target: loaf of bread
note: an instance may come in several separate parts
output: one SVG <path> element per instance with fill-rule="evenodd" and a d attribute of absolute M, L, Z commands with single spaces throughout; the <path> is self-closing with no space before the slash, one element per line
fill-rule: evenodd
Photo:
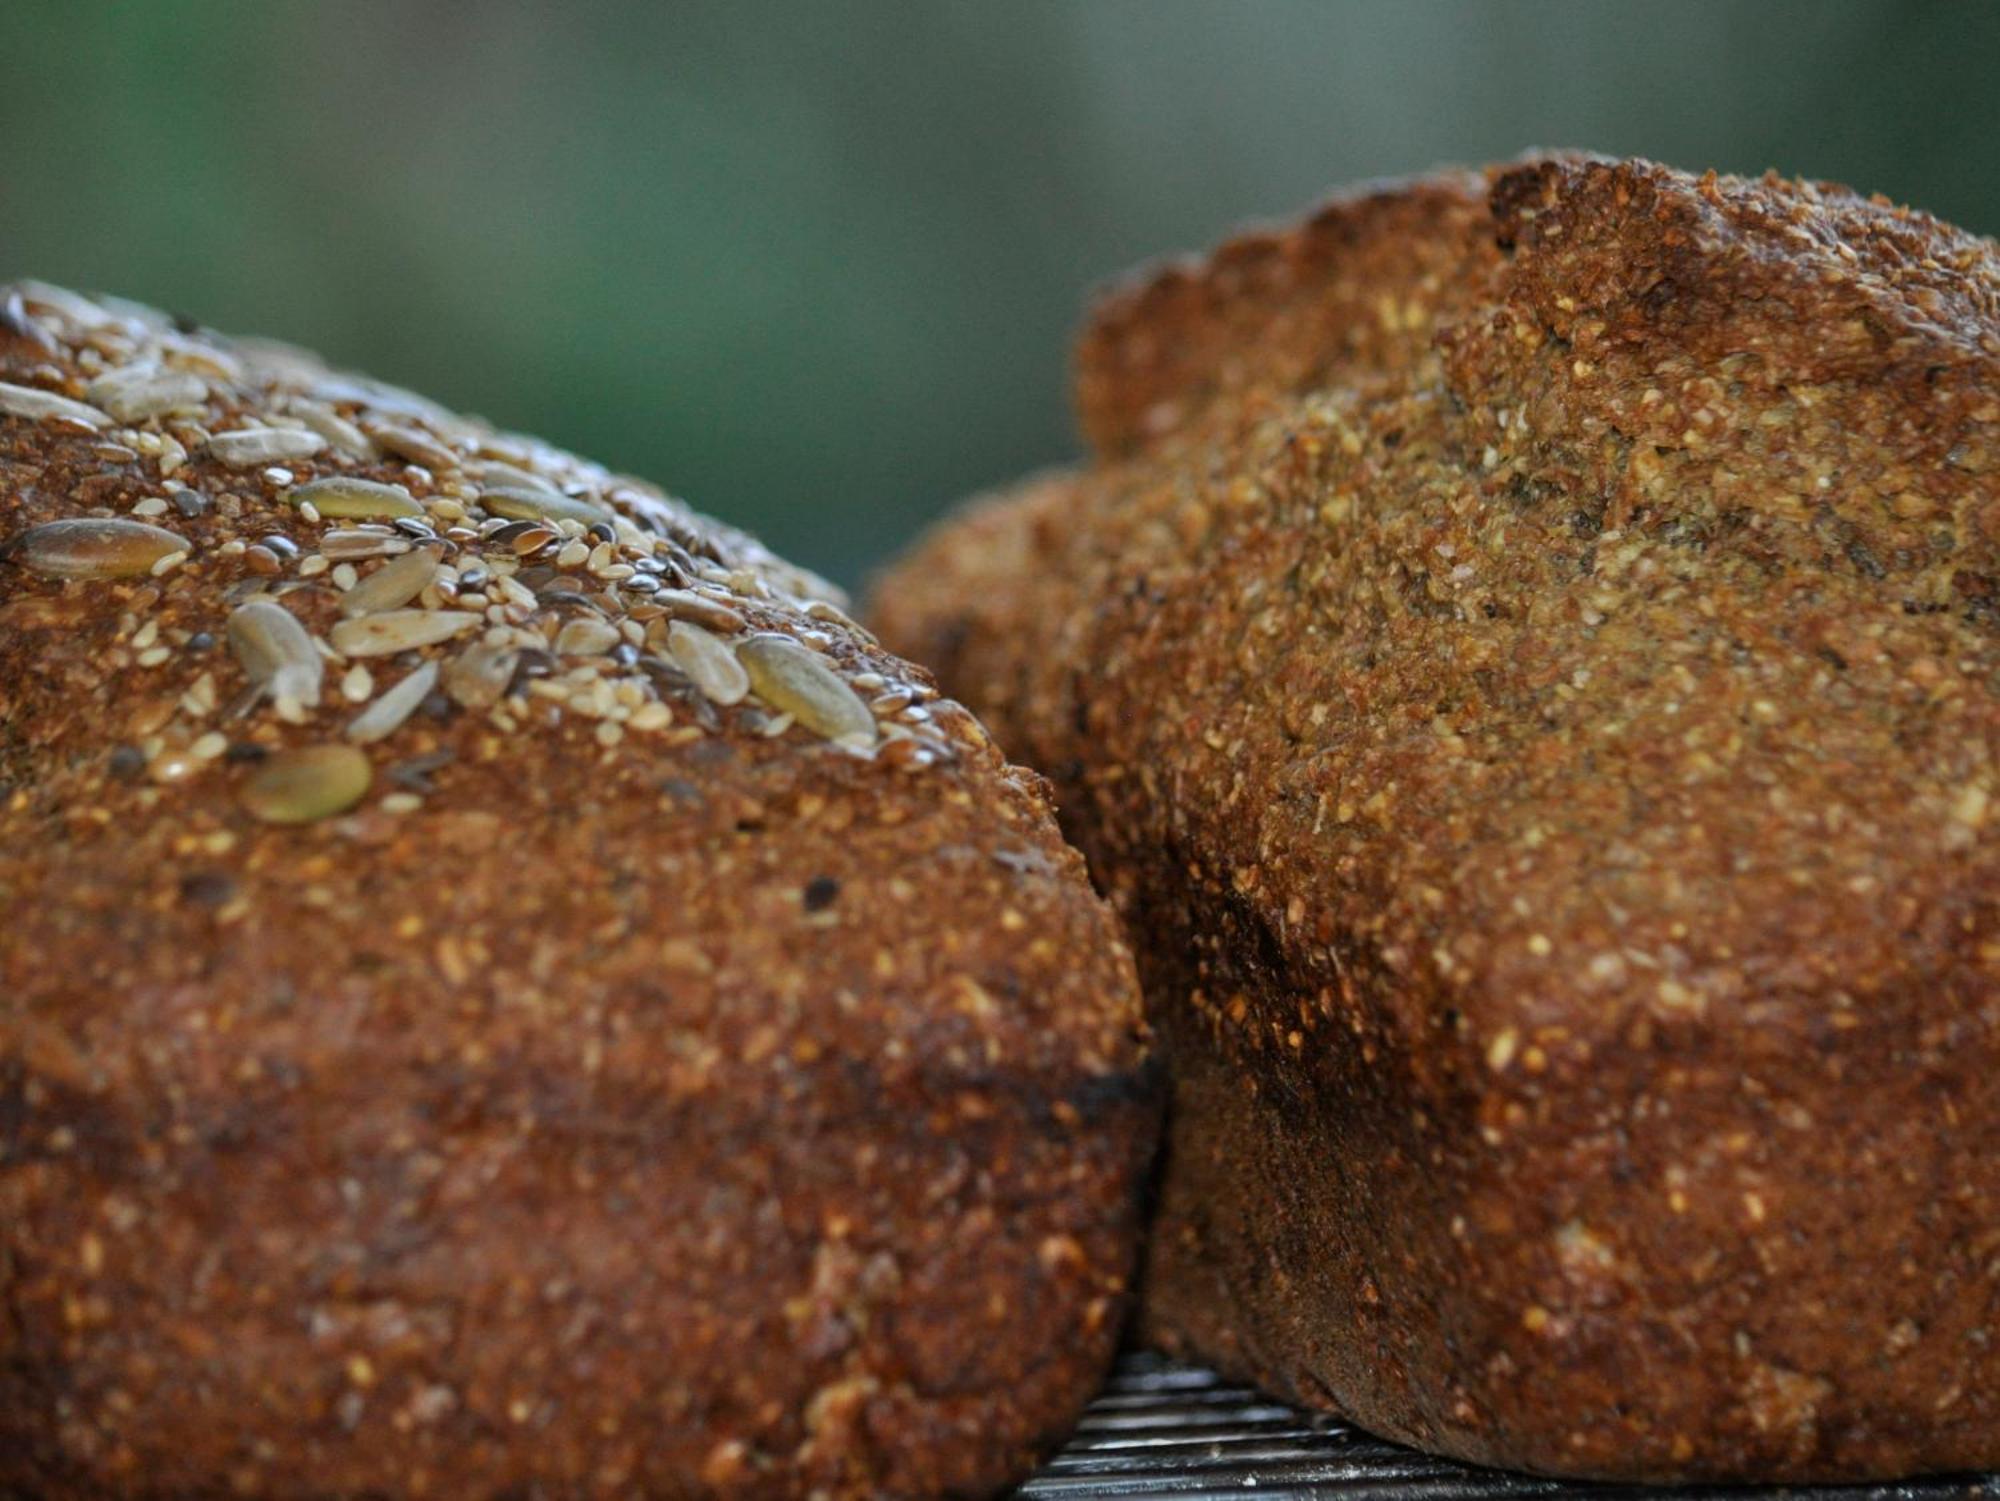
<path fill-rule="evenodd" d="M 971 716 L 846 619 L 828 587 L 647 486 L 275 346 L 218 339 L 132 306 L 28 284 L 0 292 L 0 1376 L 0 1493 L 62 1497 L 938 1496 L 993 1492 L 1063 1436 L 1108 1364 L 1126 1301 L 1158 1111 L 1128 952 L 1056 831 L 1039 778 L 1007 766 Z"/>
<path fill-rule="evenodd" d="M 1065 822 L 1128 920 L 1173 1085 L 1163 1190 L 1140 1296 L 1145 1335 L 1416 1445 L 1488 1463 L 1616 1479 L 1847 1479 L 2000 1464 L 2000 788 L 2000 261 L 1991 242 L 1834 186 L 1690 176 L 1651 164 L 1562 157 L 1360 191 L 1294 230 L 1254 236 L 1111 297 L 1080 344 L 1079 397 L 1095 459 L 949 524 L 883 581 L 875 611 L 886 643 L 933 665 L 1014 754 L 1053 776 Z"/>

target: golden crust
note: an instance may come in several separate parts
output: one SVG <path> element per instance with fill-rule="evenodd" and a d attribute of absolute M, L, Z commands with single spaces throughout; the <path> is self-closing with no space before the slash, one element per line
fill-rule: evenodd
<path fill-rule="evenodd" d="M 605 1494 L 915 1496 L 996 1490 L 1060 1437 L 1103 1374 L 1120 1322 L 1157 1118 L 1126 950 L 1055 831 L 1040 779 L 1006 765 L 972 718 L 844 618 L 822 584 L 645 486 L 286 351 L 183 332 L 143 310 L 28 285 L 5 297 L 0 345 L 0 1053 L 0 1487 L 56 1496 Z M 743 656 L 730 644 L 763 633 L 794 644 Z M 373 582 L 423 550 L 436 568 Z"/>
<path fill-rule="evenodd" d="M 2000 1464 L 1991 1244 L 1999 1232 L 2000 850 L 1992 814 L 2000 738 L 2000 270 L 1992 243 L 1836 187 L 1684 175 L 1649 163 L 1560 157 L 1409 188 L 1402 211 L 1375 193 L 1114 302 L 1082 342 L 1080 397 L 1098 461 L 942 528 L 884 581 L 874 616 L 887 641 L 936 668 L 1011 750 L 1056 778 L 1065 823 L 1128 918 L 1174 1081 L 1168 1157 L 1142 1312 L 1148 1334 L 1417 1444 L 1492 1463 L 1611 1478 L 1842 1479 Z"/>

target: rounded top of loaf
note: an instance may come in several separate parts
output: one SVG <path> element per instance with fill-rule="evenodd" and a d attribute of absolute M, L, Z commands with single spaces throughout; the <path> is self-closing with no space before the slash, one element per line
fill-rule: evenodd
<path fill-rule="evenodd" d="M 107 1068 L 165 1078 L 165 1058 L 199 1035 L 235 1038 L 200 1068 L 243 1067 L 246 1101 L 337 1060 L 348 1071 L 420 1058 L 444 1074 L 497 1079 L 496 1057 L 538 1059 L 503 1083 L 557 1114 L 614 1111 L 620 1088 L 697 1092 L 745 1072 L 780 1081 L 863 1056 L 890 1077 L 983 1074 L 1020 1065 L 1076 1080 L 1125 1073 L 1139 1058 L 1128 955 L 1056 833 L 1040 779 L 1006 764 L 973 717 L 847 618 L 838 590 L 649 485 L 274 343 L 224 338 L 133 304 L 26 282 L 0 289 L 0 887 L 10 914 L 0 951 L 0 1042 L 80 1089 L 105 1087 Z"/>
<path fill-rule="evenodd" d="M 925 654 L 1016 752 L 1058 776 L 1074 829 L 1114 891 L 1153 859 L 1217 904 L 1265 913 L 1298 982 L 1337 1030 L 1342 995 L 1373 986 L 1408 1035 L 1450 1034 L 1486 1070 L 1539 1087 L 1520 1059 L 1589 1074 L 1630 1035 L 1760 1036 L 1783 1048 L 1814 1028 L 1900 1028 L 1991 992 L 2000 729 L 1995 630 L 2000 611 L 2000 256 L 1991 240 L 1834 185 L 1682 173 L 1650 162 L 1561 155 L 1359 189 L 1294 227 L 1258 233 L 1109 293 L 1079 343 L 1077 393 L 1093 462 L 942 530 L 888 577 L 876 616 L 889 640 Z M 1240 1027 L 1282 1053 L 1302 1027 L 1290 1006 L 1248 1010 Z"/>

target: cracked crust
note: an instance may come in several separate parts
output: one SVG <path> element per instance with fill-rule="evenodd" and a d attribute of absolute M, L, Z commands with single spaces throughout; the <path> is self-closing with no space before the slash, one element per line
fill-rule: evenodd
<path fill-rule="evenodd" d="M 1163 1198 L 1141 1295 L 1147 1335 L 1418 1445 L 1489 1463 L 1613 1479 L 1844 1480 L 2000 1464 L 1994 1248 L 2000 1241 L 2000 847 L 1992 814 L 2000 737 L 2000 262 L 1990 241 L 1838 188 L 1564 156 L 1371 192 L 1114 299 L 1081 342 L 1079 395 L 1096 462 L 976 506 L 887 576 L 874 611 L 887 642 L 934 666 L 1010 750 L 1054 777 L 1066 824 L 1128 920 L 1174 1082 Z"/>
<path fill-rule="evenodd" d="M 638 483 L 285 352 L 180 331 L 144 311 L 30 286 L 7 298 L 0 345 L 0 799 L 0 1490 L 58 1497 L 441 1495 L 978 1496 L 1007 1485 L 1061 1438 L 1104 1373 L 1125 1307 L 1158 1111 L 1126 949 L 1055 829 L 1041 780 L 1006 764 L 971 717 L 843 617 L 822 584 Z M 415 614 L 477 613 L 474 633 L 363 659 L 335 650 L 350 594 L 415 542 L 441 559 Z M 185 559 L 138 575 L 61 580 L 32 527 L 76 516 L 142 517 L 185 542 Z M 679 668 L 653 627 L 673 618 L 789 640 L 821 668 L 745 686 L 712 661 Z M 290 613 L 326 663 L 324 688 L 258 691 L 225 623 L 250 601 Z M 374 779 L 355 804 L 294 824 L 296 791 L 248 796 L 259 771 L 314 743 L 364 756 Z M 416 528 L 308 516 L 288 495 L 329 475 L 403 487 Z M 379 683 L 443 665 L 442 685 L 378 738 L 347 729 Z M 214 436 L 271 419 L 290 435 L 236 445 L 311 449 L 297 414 L 311 411 L 324 442 L 309 456 L 232 466 Z M 487 698 L 453 676 L 468 639 L 517 658 Z M 500 506 L 597 507 L 595 527 L 504 520 Z M 178 406 L 120 422 L 95 404 Z"/>

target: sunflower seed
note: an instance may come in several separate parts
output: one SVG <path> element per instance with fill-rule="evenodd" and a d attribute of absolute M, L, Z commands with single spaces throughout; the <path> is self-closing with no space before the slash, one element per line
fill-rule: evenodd
<path fill-rule="evenodd" d="M 455 470 L 458 466 L 457 455 L 427 434 L 410 427 L 395 425 L 382 425 L 372 428 L 370 435 L 383 450 L 408 462 L 420 465 L 435 473 Z"/>
<path fill-rule="evenodd" d="M 318 479 L 292 489 L 284 497 L 294 505 L 311 504 L 322 516 L 351 520 L 423 517 L 425 511 L 405 487 L 342 475 Z"/>
<path fill-rule="evenodd" d="M 333 626 L 328 636 L 335 649 L 348 658 L 389 655 L 444 641 L 482 623 L 480 615 L 456 611 L 431 611 L 420 609 L 397 609 L 344 619 Z"/>
<path fill-rule="evenodd" d="M 228 467 L 246 469 L 268 464 L 308 459 L 322 451 L 327 441 L 317 433 L 298 428 L 263 428 L 238 430 L 211 435 L 207 444 L 210 455 Z"/>
<path fill-rule="evenodd" d="M 727 706 L 740 703 L 750 690 L 752 679 L 746 668 L 720 639 L 698 625 L 678 620 L 672 622 L 666 635 L 666 648 L 673 661 L 708 699 L 717 704 Z"/>
<path fill-rule="evenodd" d="M 165 559 L 187 550 L 189 544 L 176 534 L 140 521 L 118 518 L 68 518 L 30 528 L 16 539 L 11 549 L 25 566 L 47 577 L 96 580 L 135 577 L 148 574 Z"/>
<path fill-rule="evenodd" d="M 30 279 L 25 279 L 17 283 L 18 290 L 27 302 L 57 313 L 84 328 L 95 328 L 113 320 L 112 316 L 96 303 L 67 289 Z"/>
<path fill-rule="evenodd" d="M 818 654 L 785 636 L 759 633 L 736 644 L 736 651 L 759 698 L 825 739 L 862 748 L 874 745 L 880 733 L 867 706 Z"/>
<path fill-rule="evenodd" d="M 565 623 L 553 642 L 554 648 L 559 654 L 596 656 L 605 654 L 620 643 L 621 637 L 617 629 L 603 620 L 590 617 L 581 617 Z"/>
<path fill-rule="evenodd" d="M 352 617 L 401 608 L 422 593 L 435 576 L 438 564 L 437 553 L 428 549 L 417 549 L 395 558 L 359 582 L 341 601 L 342 615 Z"/>
<path fill-rule="evenodd" d="M 249 680 L 272 698 L 285 698 L 307 709 L 320 703 L 320 683 L 326 674 L 326 663 L 297 617 L 272 598 L 261 596 L 231 610 L 227 629 L 231 648 Z"/>
<path fill-rule="evenodd" d="M 367 756 L 352 745 L 324 744 L 277 752 L 261 763 L 244 785 L 240 801 L 254 816 L 276 824 L 303 824 L 336 815 L 354 806 L 366 793 L 373 776 Z"/>
<path fill-rule="evenodd" d="M 93 430 L 114 425 L 111 417 L 100 409 L 41 389 L 0 382 L 0 413 L 33 420 L 43 420 L 63 418 L 85 425 Z"/>
<path fill-rule="evenodd" d="M 4 308 L 0 308 L 0 325 L 16 336 L 34 343 L 46 354 L 57 355 L 59 351 L 55 339 L 27 314 L 21 293 L 18 289 L 7 292 Z"/>
<path fill-rule="evenodd" d="M 377 531 L 343 529 L 327 532 L 319 539 L 319 552 L 325 558 L 338 561 L 363 559 L 381 556 L 398 556 L 410 551 L 413 544 L 406 538 Z"/>
<path fill-rule="evenodd" d="M 324 663 L 303 625 L 284 606 L 262 596 L 237 607 L 228 618 L 226 634 L 234 654 L 252 683 L 273 698 L 290 698 L 306 708 L 320 704 Z"/>
<path fill-rule="evenodd" d="M 120 423 L 138 423 L 157 416 L 200 411 L 209 394 L 207 384 L 190 372 L 163 369 L 156 366 L 131 366 L 109 372 L 91 383 L 86 394 Z"/>
<path fill-rule="evenodd" d="M 452 700 L 468 710 L 489 709 L 504 696 L 514 677 L 519 660 L 519 653 L 511 648 L 481 642 L 472 646 L 452 661 L 443 672 L 443 688 Z"/>
<path fill-rule="evenodd" d="M 587 525 L 606 516 L 604 508 L 593 503 L 548 489 L 501 486 L 483 490 L 478 501 L 488 514 L 515 520 L 574 520 Z"/>
<path fill-rule="evenodd" d="M 560 539 L 560 533 L 545 524 L 533 522 L 515 522 L 508 525 L 523 528 L 517 532 L 509 532 L 504 541 L 517 557 L 528 557 Z"/>
<path fill-rule="evenodd" d="M 498 461 L 483 461 L 472 468 L 472 477 L 482 486 L 491 489 L 516 489 L 539 493 L 561 494 L 550 482 L 535 474 L 510 464 Z"/>
<path fill-rule="evenodd" d="M 435 661 L 426 661 L 381 695 L 348 725 L 346 735 L 349 740 L 358 743 L 369 743 L 386 737 L 403 724 L 417 709 L 436 684 L 439 676 L 439 664 Z"/>
<path fill-rule="evenodd" d="M 350 459 L 366 462 L 376 456 L 375 447 L 360 429 L 329 407 L 300 399 L 291 404 L 291 413 L 301 423 L 327 441 L 334 449 Z"/>
<path fill-rule="evenodd" d="M 736 634 L 745 629 L 746 621 L 741 614 L 725 605 L 690 591 L 675 589 L 661 589 L 652 595 L 653 603 L 665 606 L 672 617 L 690 621 L 718 634 Z"/>

